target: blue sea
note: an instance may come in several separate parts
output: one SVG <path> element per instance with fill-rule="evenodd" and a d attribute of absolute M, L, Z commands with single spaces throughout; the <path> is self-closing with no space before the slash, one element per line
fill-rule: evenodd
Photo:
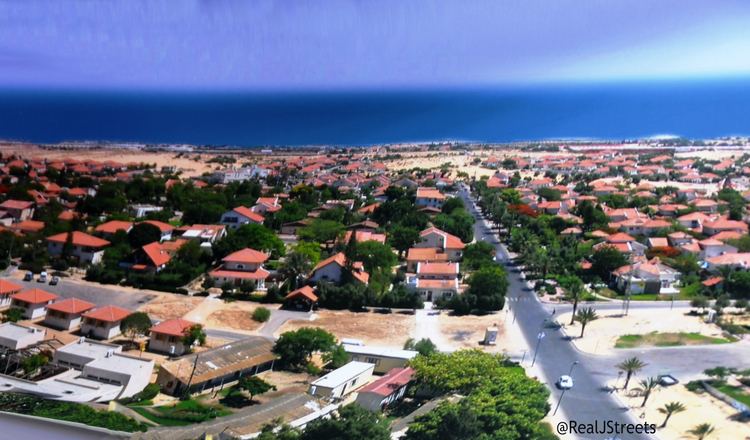
<path fill-rule="evenodd" d="M 627 139 L 667 134 L 696 138 L 750 134 L 750 79 L 560 85 L 450 90 L 250 93 L 58 91 L 0 90 L 0 138 L 48 143 L 76 140 L 134 141 L 148 143 L 184 143 L 200 145 L 262 146 L 267 145 L 365 145 L 396 142 L 454 140 L 497 142 L 566 138 Z"/>

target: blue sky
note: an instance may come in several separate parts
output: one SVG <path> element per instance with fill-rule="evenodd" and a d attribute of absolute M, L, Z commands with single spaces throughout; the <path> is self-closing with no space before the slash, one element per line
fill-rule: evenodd
<path fill-rule="evenodd" d="M 0 88 L 255 90 L 432 88 L 437 87 L 468 87 L 566 81 L 598 81 L 653 78 L 685 78 L 750 74 L 750 1 L 742 0 L 512 0 L 422 1 L 418 0 L 238 1 L 166 1 L 0 0 Z"/>

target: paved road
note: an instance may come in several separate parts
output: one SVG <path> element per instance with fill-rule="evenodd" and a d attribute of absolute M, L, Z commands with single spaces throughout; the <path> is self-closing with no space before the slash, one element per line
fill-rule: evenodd
<path fill-rule="evenodd" d="M 564 336 L 559 330 L 544 328 L 544 322 L 551 317 L 552 306 L 548 308 L 533 297 L 534 293 L 524 290 L 525 282 L 519 278 L 519 273 L 509 272 L 509 303 L 525 339 L 532 352 L 537 343 L 537 335 L 542 331 L 546 335 L 541 341 L 536 363 L 549 381 L 554 381 L 560 376 L 568 373 L 571 365 L 575 362 L 579 362 L 574 371 L 575 387 L 566 393 L 560 408 L 567 417 L 580 423 L 606 422 L 610 420 L 622 423 L 637 423 L 625 407 L 615 400 L 613 396 L 603 390 L 606 382 L 616 376 L 616 371 L 612 365 L 604 367 L 604 363 L 592 362 L 588 356 L 582 356 Z M 485 232 L 485 226 L 479 219 L 475 224 L 475 239 L 492 243 L 497 240 L 490 234 Z M 503 261 L 508 259 L 508 253 L 501 244 L 495 244 L 497 257 Z M 633 440 L 650 439 L 648 435 L 625 435 L 618 437 L 623 440 Z M 553 404 L 559 400 L 561 392 L 550 383 Z M 471 205 L 468 194 L 462 190 L 458 193 L 467 206 Z M 591 435 L 578 438 L 603 440 L 605 435 Z"/>
<path fill-rule="evenodd" d="M 21 285 L 25 288 L 38 288 L 58 295 L 62 298 L 66 298 L 75 297 L 96 304 L 97 306 L 110 305 L 115 305 L 130 310 L 134 310 L 143 304 L 155 298 L 153 294 L 128 288 L 127 291 L 123 289 L 119 291 L 117 286 L 98 285 L 91 283 L 83 283 L 61 278 L 59 283 L 53 286 L 44 283 L 40 283 L 36 281 L 25 281 L 13 278 L 7 279 L 14 283 Z"/>

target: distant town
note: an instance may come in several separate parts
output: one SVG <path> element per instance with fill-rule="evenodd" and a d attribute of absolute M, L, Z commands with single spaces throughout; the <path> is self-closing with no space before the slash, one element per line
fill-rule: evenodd
<path fill-rule="evenodd" d="M 571 432 L 572 438 L 671 439 L 697 438 L 750 439 L 750 140 L 743 137 L 697 140 L 666 136 L 623 141 L 556 140 L 499 144 L 457 141 L 366 146 L 258 147 L 254 148 L 76 142 L 47 145 L 0 141 L 0 419 L 24 422 L 38 418 L 79 431 L 80 438 L 211 439 L 311 440 L 329 438 L 426 440 L 431 439 L 561 439 L 559 424 L 575 420 L 582 425 L 611 420 L 618 432 Z"/>

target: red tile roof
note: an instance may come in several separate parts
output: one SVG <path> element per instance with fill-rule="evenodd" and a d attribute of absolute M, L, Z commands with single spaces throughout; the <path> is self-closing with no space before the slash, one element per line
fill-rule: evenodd
<path fill-rule="evenodd" d="M 33 202 L 29 201 L 15 200 L 9 199 L 11 200 L 7 200 L 0 204 L 0 208 L 7 209 L 14 209 L 21 210 L 30 208 L 33 206 Z"/>
<path fill-rule="evenodd" d="M 172 225 L 156 220 L 148 220 L 141 223 L 145 223 L 150 224 L 158 228 L 162 233 L 174 230 L 174 228 Z"/>
<path fill-rule="evenodd" d="M 317 302 L 319 298 L 315 294 L 312 287 L 308 286 L 303 287 L 295 290 L 286 295 L 285 300 L 292 299 L 298 297 L 303 297 L 313 302 Z"/>
<path fill-rule="evenodd" d="M 259 214 L 244 206 L 240 206 L 233 209 L 234 212 L 239 214 L 255 222 L 260 223 L 264 221 L 265 217 Z"/>
<path fill-rule="evenodd" d="M 268 254 L 255 250 L 249 248 L 245 248 L 238 251 L 232 253 L 223 258 L 222 261 L 227 262 L 247 263 L 256 264 L 260 264 L 268 260 L 269 256 Z"/>
<path fill-rule="evenodd" d="M 224 270 L 226 269 L 219 268 L 219 269 L 209 272 L 209 276 L 220 278 L 246 279 L 255 280 L 265 280 L 271 273 L 261 268 L 254 271 Z"/>
<path fill-rule="evenodd" d="M 121 321 L 132 313 L 131 311 L 115 306 L 105 306 L 96 309 L 92 311 L 88 312 L 83 315 L 84 317 L 101 321 L 108 322 L 114 322 Z"/>
<path fill-rule="evenodd" d="M 76 246 L 82 246 L 96 248 L 108 246 L 110 242 L 106 240 L 90 235 L 80 231 L 73 231 L 69 233 L 62 233 L 47 237 L 48 241 L 60 243 L 65 243 L 68 239 L 68 234 L 72 234 L 72 244 Z"/>
<path fill-rule="evenodd" d="M 39 304 L 48 302 L 53 301 L 58 298 L 58 296 L 49 292 L 39 289 L 34 288 L 20 292 L 11 296 L 12 299 L 22 301 L 26 303 L 33 304 Z"/>
<path fill-rule="evenodd" d="M 158 267 L 162 265 L 167 264 L 171 259 L 171 255 L 162 247 L 161 243 L 157 242 L 153 242 L 145 245 L 141 248 L 146 255 L 152 262 L 153 266 Z"/>
<path fill-rule="evenodd" d="M 414 370 L 408 367 L 404 368 L 396 368 L 392 369 L 385 375 L 371 383 L 360 389 L 359 393 L 374 393 L 385 397 L 390 395 L 402 387 L 410 382 L 414 374 Z"/>
<path fill-rule="evenodd" d="M 150 331 L 154 333 L 162 334 L 179 337 L 184 335 L 186 330 L 197 323 L 179 318 L 162 321 L 158 324 L 151 327 Z"/>
<path fill-rule="evenodd" d="M 95 307 L 95 304 L 82 300 L 75 298 L 68 298 L 51 304 L 46 308 L 49 310 L 53 310 L 65 313 L 72 314 L 79 314 L 87 311 Z"/>
<path fill-rule="evenodd" d="M 18 285 L 7 280 L 0 280 L 0 295 L 11 294 L 19 292 L 22 290 L 22 286 Z"/>
<path fill-rule="evenodd" d="M 113 234 L 121 230 L 127 232 L 133 225 L 133 223 L 128 221 L 113 220 L 101 224 L 95 228 L 96 232 L 111 234 Z"/>

